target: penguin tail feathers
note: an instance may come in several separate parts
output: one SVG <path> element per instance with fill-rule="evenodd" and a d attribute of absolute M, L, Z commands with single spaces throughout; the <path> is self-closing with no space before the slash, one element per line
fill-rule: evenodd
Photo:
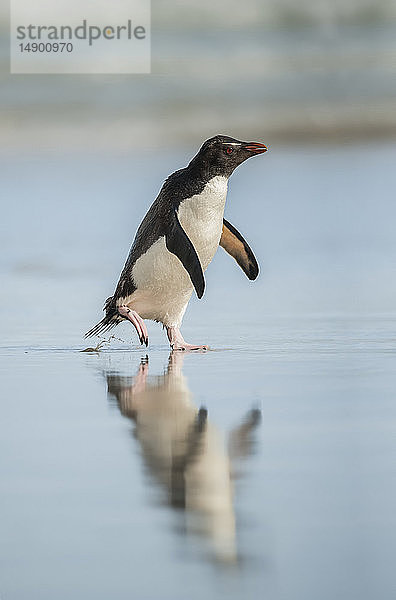
<path fill-rule="evenodd" d="M 84 337 L 86 338 L 102 334 L 107 331 L 113 328 L 120 323 L 124 319 L 119 315 L 115 314 L 111 316 L 106 315 L 103 319 L 87 332 L 85 333 Z"/>
<path fill-rule="evenodd" d="M 106 301 L 105 308 L 107 312 L 104 318 L 87 332 L 85 333 L 84 337 L 86 338 L 102 334 L 107 331 L 113 328 L 124 320 L 124 319 L 116 310 L 112 310 L 110 306 L 111 297 Z"/>

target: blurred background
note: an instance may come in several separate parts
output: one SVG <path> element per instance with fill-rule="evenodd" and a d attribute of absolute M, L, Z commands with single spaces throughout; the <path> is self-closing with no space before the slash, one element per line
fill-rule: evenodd
<path fill-rule="evenodd" d="M 180 142 L 196 144 L 216 131 L 230 131 L 241 137 L 264 136 L 272 142 L 296 140 L 341 140 L 394 135 L 396 127 L 394 106 L 396 90 L 395 72 L 396 54 L 395 40 L 396 0 L 324 0 L 295 2 L 291 0 L 248 0 L 243 3 L 231 0 L 193 2 L 173 0 L 167 4 L 152 0 L 152 76 L 13 77 L 8 74 L 8 19 L 3 12 L 1 32 L 2 56 L 2 138 L 12 147 L 24 146 L 33 140 L 36 148 L 54 148 L 94 150 L 101 148 L 129 149 L 139 147 L 180 146 Z"/>
<path fill-rule="evenodd" d="M 198 598 L 309 600 L 394 598 L 395 515 L 396 263 L 396 108 L 396 0 L 217 0 L 152 2 L 152 73 L 148 75 L 109 76 L 9 75 L 8 14 L 2 7 L 0 31 L 1 58 L 0 115 L 2 187 L 0 218 L 2 442 L 1 507 L 4 525 L 0 548 L 4 599 L 132 598 L 143 600 Z M 129 326 L 122 324 L 99 353 L 79 353 L 99 340 L 83 341 L 83 333 L 101 318 L 102 301 L 111 294 L 139 222 L 169 173 L 185 165 L 206 138 L 218 133 L 265 142 L 270 151 L 243 164 L 231 179 L 225 216 L 246 236 L 260 262 L 260 278 L 251 284 L 222 250 L 206 272 L 207 288 L 202 302 L 193 297 L 182 327 L 186 340 L 210 345 L 216 352 L 187 356 L 174 375 L 162 327 L 149 323 L 149 375 L 140 365 L 145 356 Z M 146 376 L 148 405 L 165 393 L 173 413 L 192 423 L 207 409 L 210 440 L 226 439 L 230 431 L 243 431 L 249 452 L 234 468 L 226 450 L 196 451 L 205 464 L 221 465 L 221 474 L 234 490 L 217 506 L 207 482 L 217 479 L 208 466 L 193 480 L 202 522 L 188 527 L 192 513 L 169 502 L 169 472 L 160 468 L 161 446 L 151 449 L 167 415 L 160 411 L 150 422 L 146 438 L 135 423 L 134 395 Z M 217 539 L 208 523 L 219 507 L 226 506 L 220 556 L 213 549 Z M 260 414 L 253 429 L 247 432 L 249 417 Z"/>

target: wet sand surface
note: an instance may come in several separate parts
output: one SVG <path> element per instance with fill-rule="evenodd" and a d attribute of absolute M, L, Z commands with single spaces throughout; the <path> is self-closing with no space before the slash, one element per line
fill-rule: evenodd
<path fill-rule="evenodd" d="M 207 291 L 202 301 L 193 300 L 186 314 L 183 330 L 186 340 L 211 345 L 208 353 L 170 354 L 161 326 L 149 323 L 150 347 L 142 349 L 127 324 L 114 330 L 115 337 L 98 352 L 80 352 L 97 341 L 83 341 L 81 334 L 100 318 L 101 302 L 110 294 L 137 225 L 163 179 L 171 170 L 183 165 L 188 154 L 160 156 L 148 167 L 148 157 L 79 157 L 44 155 L 32 161 L 22 156 L 6 162 L 5 189 L 11 220 L 0 225 L 4 247 L 0 261 L 2 279 L 1 404 L 1 597 L 5 599 L 134 598 L 145 600 L 194 598 L 349 599 L 390 598 L 394 596 L 396 413 L 395 212 L 394 146 L 283 148 L 236 171 L 231 181 L 227 218 L 245 233 L 261 264 L 260 280 L 252 284 L 221 250 L 207 272 Z"/>

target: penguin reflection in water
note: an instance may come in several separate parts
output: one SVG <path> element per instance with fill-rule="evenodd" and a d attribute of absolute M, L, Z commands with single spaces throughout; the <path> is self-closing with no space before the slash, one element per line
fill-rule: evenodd
<path fill-rule="evenodd" d="M 235 519 L 233 503 L 233 482 L 235 462 L 251 454 L 253 447 L 253 430 L 260 421 L 260 410 L 251 410 L 240 426 L 230 433 L 227 449 L 224 445 L 222 438 L 215 426 L 210 423 L 205 409 L 198 410 L 191 401 L 190 393 L 182 371 L 184 354 L 171 352 L 167 372 L 162 376 L 148 379 L 148 358 L 141 363 L 137 376 L 133 379 L 112 374 L 107 374 L 108 394 L 116 398 L 121 413 L 135 423 L 135 436 L 141 446 L 143 458 L 151 475 L 167 492 L 168 502 L 173 508 L 185 511 L 186 530 L 200 535 L 206 540 L 214 557 L 223 562 L 235 562 L 237 558 L 235 534 Z"/>
<path fill-rule="evenodd" d="M 105 301 L 105 317 L 87 333 L 86 337 L 103 333 L 127 318 L 134 326 L 141 344 L 148 344 L 148 333 L 143 318 L 162 323 L 166 329 L 171 348 L 175 350 L 191 350 L 208 349 L 205 345 L 187 344 L 180 333 L 181 322 L 194 288 L 198 297 L 202 297 L 205 286 L 204 273 L 220 244 L 236 261 L 250 280 L 255 280 L 258 274 L 258 264 L 250 247 L 236 228 L 223 218 L 229 177 L 240 164 L 252 156 L 264 153 L 267 149 L 263 144 L 256 142 L 243 142 L 227 136 L 217 135 L 204 143 L 198 153 L 185 168 L 179 170 L 169 176 L 139 227 L 128 257 L 113 295 Z"/>

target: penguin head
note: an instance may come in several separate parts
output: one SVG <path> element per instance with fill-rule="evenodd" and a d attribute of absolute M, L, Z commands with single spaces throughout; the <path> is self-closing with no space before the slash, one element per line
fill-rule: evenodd
<path fill-rule="evenodd" d="M 218 175 L 230 176 L 237 166 L 249 158 L 255 155 L 264 153 L 268 150 L 264 144 L 257 142 L 244 142 L 228 136 L 222 135 L 217 135 L 204 142 L 198 153 L 191 162 L 196 166 L 209 174 Z"/>

